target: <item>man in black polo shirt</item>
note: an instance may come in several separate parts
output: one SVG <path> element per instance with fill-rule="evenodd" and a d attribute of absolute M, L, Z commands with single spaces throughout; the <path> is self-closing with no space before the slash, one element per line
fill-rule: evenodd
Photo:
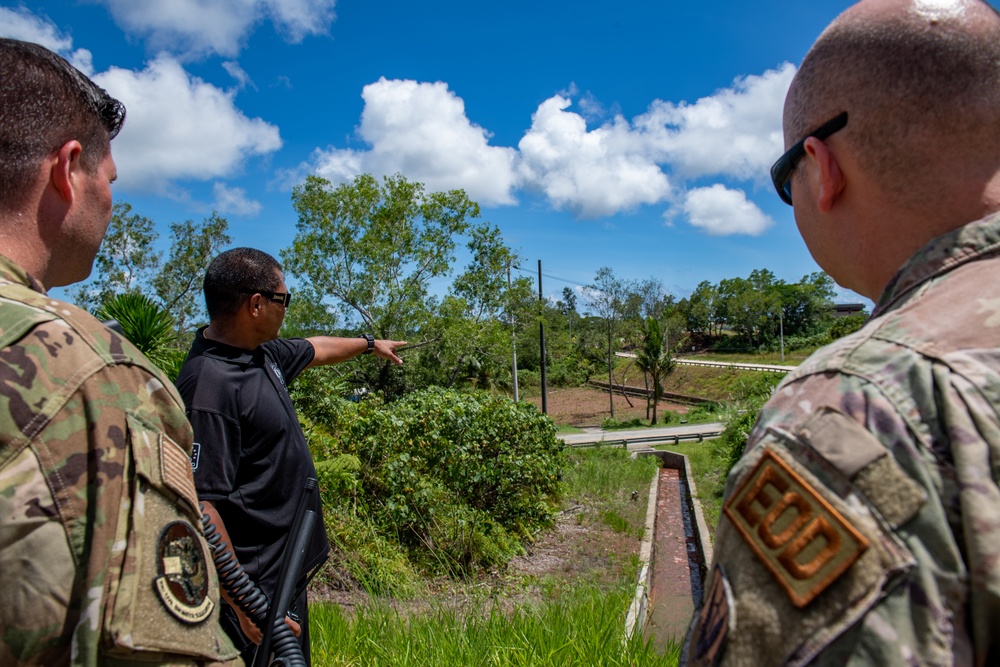
<path fill-rule="evenodd" d="M 404 342 L 376 340 L 369 334 L 357 338 L 315 337 L 304 339 L 277 338 L 291 297 L 277 261 L 266 253 L 248 247 L 223 252 L 210 264 L 203 284 L 210 324 L 199 331 L 176 382 L 196 436 L 192 459 L 196 489 L 209 514 L 253 581 L 270 596 L 277 580 L 281 556 L 305 480 L 317 474 L 286 386 L 306 368 L 345 361 L 362 354 L 372 354 L 402 364 L 395 351 Z M 325 561 L 329 548 L 325 532 L 315 531 L 306 558 L 293 609 L 301 624 L 300 643 L 308 660 L 308 623 L 305 587 L 309 577 Z M 262 633 L 236 606 L 224 605 L 222 623 L 249 664 Z M 297 630 L 294 618 L 289 624 Z"/>

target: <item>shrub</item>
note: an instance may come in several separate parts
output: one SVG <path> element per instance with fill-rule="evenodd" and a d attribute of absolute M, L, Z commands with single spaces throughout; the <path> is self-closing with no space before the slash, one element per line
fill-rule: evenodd
<path fill-rule="evenodd" d="M 481 392 L 464 392 L 434 388 L 414 393 L 388 406 L 376 396 L 355 404 L 341 399 L 318 400 L 310 396 L 301 416 L 317 466 L 326 511 L 356 517 L 356 521 L 376 529 L 381 538 L 403 552 L 412 566 L 458 576 L 503 564 L 522 550 L 521 542 L 551 522 L 560 491 L 559 475 L 563 464 L 562 448 L 551 421 L 531 405 Z M 339 522 L 327 527 L 350 534 Z M 350 542 L 340 535 L 334 542 Z"/>
<path fill-rule="evenodd" d="M 783 376 L 773 373 L 761 373 L 748 378 L 740 379 L 733 394 L 732 400 L 722 414 L 722 421 L 726 425 L 720 437 L 712 442 L 713 455 L 722 471 L 724 479 L 743 453 L 751 430 L 756 422 L 760 410 L 772 394 L 775 387 Z"/>
<path fill-rule="evenodd" d="M 646 426 L 646 421 L 640 417 L 636 417 L 625 420 L 621 420 L 611 417 L 607 417 L 602 420 L 601 425 L 601 429 L 608 430 L 637 428 Z"/>
<path fill-rule="evenodd" d="M 838 318 L 834 321 L 829 331 L 829 337 L 834 340 L 850 334 L 860 330 L 867 320 L 869 316 L 863 312 L 854 314 Z"/>

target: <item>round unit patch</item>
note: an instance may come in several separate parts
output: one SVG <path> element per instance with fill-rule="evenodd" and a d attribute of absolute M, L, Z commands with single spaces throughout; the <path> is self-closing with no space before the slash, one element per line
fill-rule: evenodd
<path fill-rule="evenodd" d="M 214 606 L 209 596 L 209 579 L 206 559 L 197 533 L 191 524 L 181 521 L 176 521 L 167 525 L 161 534 L 157 550 L 159 576 L 155 579 L 155 587 L 161 600 L 170 613 L 184 623 L 193 624 L 200 623 L 209 617 Z"/>

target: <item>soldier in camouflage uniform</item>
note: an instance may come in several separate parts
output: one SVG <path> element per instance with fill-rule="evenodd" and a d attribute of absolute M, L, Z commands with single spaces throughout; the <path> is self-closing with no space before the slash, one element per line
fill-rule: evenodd
<path fill-rule="evenodd" d="M 0 38 L 0 310 L 0 665 L 202 665 L 229 662 L 237 653 L 218 625 L 218 582 L 200 526 L 197 500 L 189 460 L 193 436 L 176 389 L 130 344 L 84 311 L 46 296 L 45 289 L 86 279 L 111 215 L 110 183 L 116 176 L 109 144 L 124 119 L 124 107 L 61 58 L 36 45 Z"/>
<path fill-rule="evenodd" d="M 761 413 L 743 457 L 729 476 L 703 605 L 695 615 L 683 651 L 688 665 L 1000 665 L 1000 209 L 1000 16 L 986 4 L 970 0 L 868 0 L 849 9 L 823 33 L 804 60 L 789 90 L 784 113 L 785 145 L 793 145 L 771 171 L 781 198 L 794 206 L 796 222 L 816 261 L 839 283 L 875 300 L 876 308 L 863 329 L 819 351 L 785 379 Z"/>

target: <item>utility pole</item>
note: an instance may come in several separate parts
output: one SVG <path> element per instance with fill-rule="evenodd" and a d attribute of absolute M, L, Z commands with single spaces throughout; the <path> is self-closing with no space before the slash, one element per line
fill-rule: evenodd
<path fill-rule="evenodd" d="M 780 340 L 781 362 L 784 363 L 785 359 L 784 351 L 783 336 L 783 305 L 779 310 L 779 330 Z"/>
<path fill-rule="evenodd" d="M 508 283 L 508 306 L 510 317 L 510 322 L 512 329 L 512 369 L 513 387 L 514 401 L 519 402 L 518 374 L 516 352 L 516 329 L 514 315 L 512 309 L 510 309 L 511 277 L 511 267 L 508 263 L 507 275 Z"/>
<path fill-rule="evenodd" d="M 541 400 L 543 414 L 547 414 L 546 372 L 546 352 L 543 313 L 542 269 L 542 263 L 540 259 L 538 261 L 538 276 L 539 294 L 540 310 L 539 317 L 540 339 Z"/>
<path fill-rule="evenodd" d="M 613 315 L 608 321 L 608 363 L 609 385 L 610 418 L 614 420 L 614 404 L 613 402 L 614 386 L 612 367 L 611 342 L 612 338 L 612 327 Z"/>

